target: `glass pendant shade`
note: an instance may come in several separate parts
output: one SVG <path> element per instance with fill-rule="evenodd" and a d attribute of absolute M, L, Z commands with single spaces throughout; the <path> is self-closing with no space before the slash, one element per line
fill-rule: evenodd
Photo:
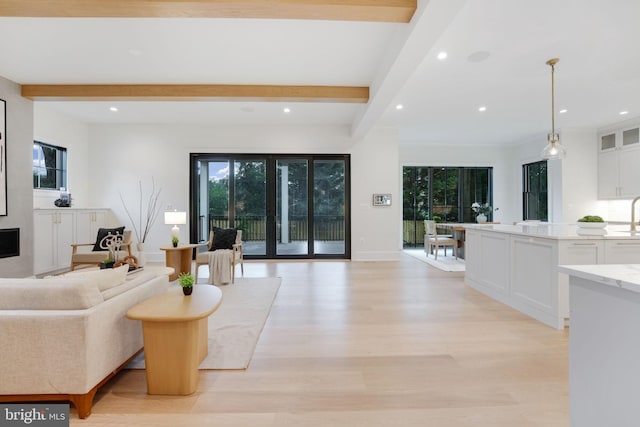
<path fill-rule="evenodd" d="M 541 156 L 544 159 L 548 160 L 561 159 L 565 158 L 566 154 L 566 150 L 563 145 L 559 143 L 559 134 L 554 134 L 553 138 L 550 133 L 548 136 L 548 142 L 542 151 Z"/>

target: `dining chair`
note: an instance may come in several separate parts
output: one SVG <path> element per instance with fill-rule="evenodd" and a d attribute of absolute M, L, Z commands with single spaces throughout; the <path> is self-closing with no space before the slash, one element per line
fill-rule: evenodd
<path fill-rule="evenodd" d="M 458 259 L 457 251 L 458 241 L 451 236 L 438 236 L 436 224 L 434 220 L 425 220 L 425 248 L 427 255 L 434 252 L 434 257 L 437 261 L 439 247 L 444 247 L 444 254 L 446 257 L 446 249 L 448 246 L 452 247 L 456 259 Z M 432 251 L 435 247 L 435 252 Z"/>

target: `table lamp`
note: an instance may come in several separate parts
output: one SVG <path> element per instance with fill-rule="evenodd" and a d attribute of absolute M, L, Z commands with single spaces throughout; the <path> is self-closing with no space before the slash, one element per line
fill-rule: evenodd
<path fill-rule="evenodd" d="M 186 218 L 187 220 L 186 212 L 172 211 L 168 211 L 164 213 L 164 219 L 165 225 L 169 225 L 173 224 L 174 225 L 171 230 L 173 238 L 179 238 L 179 229 L 178 224 L 183 225 L 181 224 L 186 224 Z"/>

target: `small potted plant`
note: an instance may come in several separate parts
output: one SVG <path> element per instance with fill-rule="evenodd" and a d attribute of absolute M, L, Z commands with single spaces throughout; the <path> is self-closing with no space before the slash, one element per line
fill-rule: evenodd
<path fill-rule="evenodd" d="M 178 277 L 178 281 L 182 288 L 184 295 L 191 295 L 191 294 L 193 290 L 194 280 L 194 276 L 190 273 L 180 273 Z"/>
<path fill-rule="evenodd" d="M 172 237 L 172 244 L 174 248 L 178 246 L 179 240 L 179 238 L 177 237 Z"/>
<path fill-rule="evenodd" d="M 115 260 L 110 257 L 109 257 L 99 264 L 100 269 L 102 269 L 113 268 L 114 266 Z"/>
<path fill-rule="evenodd" d="M 587 215 L 577 220 L 577 224 L 579 228 L 603 229 L 607 226 L 607 224 L 602 217 L 595 215 Z"/>

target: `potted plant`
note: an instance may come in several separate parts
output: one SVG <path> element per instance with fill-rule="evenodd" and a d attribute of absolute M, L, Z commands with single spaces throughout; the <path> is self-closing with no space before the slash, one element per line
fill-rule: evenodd
<path fill-rule="evenodd" d="M 184 295 L 191 295 L 191 294 L 193 290 L 194 281 L 194 276 L 190 273 L 180 273 L 178 277 L 178 281 L 180 285 L 182 288 Z"/>
<path fill-rule="evenodd" d="M 491 206 L 488 203 L 482 204 L 475 202 L 471 205 L 471 209 L 476 213 L 476 221 L 479 223 L 483 223 L 487 221 L 489 215 L 493 210 Z"/>
<path fill-rule="evenodd" d="M 595 215 L 587 215 L 577 220 L 578 227 L 583 228 L 606 228 L 607 224 L 602 217 Z"/>
<path fill-rule="evenodd" d="M 110 257 L 109 257 L 99 264 L 100 269 L 102 269 L 113 268 L 114 266 L 115 260 Z"/>
<path fill-rule="evenodd" d="M 178 246 L 179 240 L 179 238 L 174 236 L 173 238 L 172 236 L 172 244 L 174 248 Z"/>

